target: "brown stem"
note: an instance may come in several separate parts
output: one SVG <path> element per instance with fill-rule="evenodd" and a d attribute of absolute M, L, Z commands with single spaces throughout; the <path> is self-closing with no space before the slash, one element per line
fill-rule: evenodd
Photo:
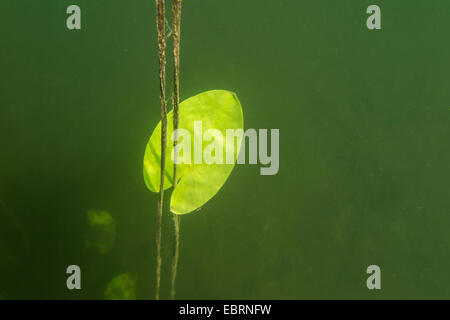
<path fill-rule="evenodd" d="M 178 129 L 179 121 L 179 103 L 180 99 L 179 94 L 179 76 L 180 54 L 180 36 L 181 14 L 182 0 L 173 0 L 173 32 L 174 46 L 173 50 L 174 62 L 174 80 L 173 107 L 173 125 L 174 133 Z M 175 299 L 175 287 L 179 257 L 180 235 L 180 219 L 177 214 L 173 214 L 175 242 L 172 263 L 170 299 Z M 174 190 L 177 185 L 177 171 L 176 158 L 177 152 L 175 152 L 173 179 Z M 174 140 L 174 149 L 178 142 L 178 135 L 175 133 Z"/>
<path fill-rule="evenodd" d="M 160 167 L 161 171 L 157 214 L 156 227 L 156 280 L 155 299 L 159 301 L 160 295 L 161 269 L 162 260 L 161 253 L 162 216 L 164 193 L 165 164 L 166 152 L 167 118 L 165 86 L 166 78 L 165 72 L 166 66 L 166 61 L 165 50 L 166 46 L 165 37 L 165 0 L 156 0 L 157 16 L 158 47 L 159 51 L 159 68 L 160 90 L 161 114 L 161 163 Z"/>

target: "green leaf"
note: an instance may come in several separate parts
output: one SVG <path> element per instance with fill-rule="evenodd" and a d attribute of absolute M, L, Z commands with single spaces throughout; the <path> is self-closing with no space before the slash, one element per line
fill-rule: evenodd
<path fill-rule="evenodd" d="M 131 274 L 127 272 L 128 273 L 123 273 L 110 280 L 105 291 L 105 298 L 109 300 L 132 300 L 136 299 L 135 290 L 136 285 L 136 280 Z"/>
<path fill-rule="evenodd" d="M 212 90 L 197 95 L 182 102 L 179 108 L 179 128 L 187 130 L 191 137 L 191 163 L 182 163 L 177 165 L 177 177 L 179 181 L 171 197 L 171 212 L 178 214 L 184 214 L 189 213 L 201 207 L 219 191 L 230 175 L 235 163 L 241 145 L 242 135 L 235 139 L 234 145 L 226 144 L 226 129 L 243 129 L 243 118 L 241 106 L 237 97 L 234 93 L 223 90 Z M 154 130 L 146 148 L 144 159 L 144 178 L 147 188 L 153 192 L 159 192 L 160 182 L 161 121 Z M 194 125 L 195 121 L 201 121 L 203 134 L 209 129 L 215 129 L 222 134 L 223 139 L 212 139 L 208 141 L 203 141 L 202 155 L 206 149 L 207 153 L 216 154 L 215 152 L 209 152 L 213 143 L 220 147 L 216 151 L 222 150 L 223 158 L 223 164 L 216 163 L 208 164 L 203 161 L 199 164 L 194 164 L 194 139 L 201 139 L 201 135 L 198 130 L 194 133 Z M 172 157 L 173 143 L 171 139 L 173 130 L 173 115 L 171 110 L 167 117 L 167 138 L 165 179 L 164 188 L 169 189 L 173 183 L 173 164 Z M 232 156 L 232 163 L 226 164 L 227 146 L 228 154 Z M 179 144 L 183 144 L 183 138 L 180 134 Z M 182 152 L 182 157 L 187 155 Z"/>
<path fill-rule="evenodd" d="M 114 219 L 110 213 L 103 211 L 89 210 L 87 213 L 88 227 L 87 234 L 84 235 L 85 241 L 85 248 L 90 249 L 97 251 L 102 254 L 108 253 L 112 247 L 115 241 L 116 237 L 116 224 Z"/>

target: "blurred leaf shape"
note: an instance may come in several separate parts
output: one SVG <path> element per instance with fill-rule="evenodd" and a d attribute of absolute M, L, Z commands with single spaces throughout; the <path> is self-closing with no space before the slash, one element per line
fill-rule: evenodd
<path fill-rule="evenodd" d="M 0 286 L 5 283 L 8 279 L 11 279 L 11 272 L 14 272 L 18 267 L 21 255 L 26 251 L 27 244 L 27 236 L 19 218 L 7 205 L 0 197 L 0 277 Z"/>
<path fill-rule="evenodd" d="M 105 298 L 111 300 L 131 300 L 136 299 L 135 292 L 135 287 L 136 281 L 134 277 L 130 273 L 126 272 L 119 275 L 110 280 L 105 291 Z"/>
<path fill-rule="evenodd" d="M 85 244 L 87 249 L 96 251 L 102 254 L 105 254 L 109 252 L 115 241 L 116 235 L 116 224 L 114 219 L 111 214 L 106 211 L 89 210 L 87 213 L 88 227 L 88 232 L 85 238 Z"/>
<path fill-rule="evenodd" d="M 222 187 L 233 170 L 241 145 L 242 137 L 235 139 L 232 149 L 226 143 L 226 129 L 243 129 L 243 117 L 241 105 L 237 97 L 233 92 L 222 90 L 213 90 L 198 94 L 182 102 L 179 107 L 179 128 L 187 130 L 190 134 L 191 140 L 191 164 L 181 163 L 177 165 L 177 177 L 179 181 L 171 197 L 170 206 L 171 211 L 176 214 L 187 214 L 201 207 L 213 197 Z M 147 188 L 153 192 L 159 192 L 160 182 L 161 142 L 161 122 L 159 122 L 147 144 L 144 159 L 144 178 Z M 218 140 L 202 141 L 202 155 L 212 142 L 222 145 L 223 164 L 208 164 L 203 162 L 199 164 L 194 164 L 194 140 L 202 139 L 202 135 L 209 129 L 218 130 L 224 139 Z M 173 143 L 171 138 L 173 130 L 173 112 L 169 111 L 167 118 L 167 140 L 165 178 L 164 188 L 169 189 L 173 183 L 173 164 L 172 157 Z M 202 132 L 194 131 L 194 124 L 197 120 L 202 122 Z M 227 147 L 234 160 L 232 164 L 226 164 Z M 184 136 L 180 135 L 179 143 L 183 143 Z M 182 153 L 181 157 L 186 156 Z"/>

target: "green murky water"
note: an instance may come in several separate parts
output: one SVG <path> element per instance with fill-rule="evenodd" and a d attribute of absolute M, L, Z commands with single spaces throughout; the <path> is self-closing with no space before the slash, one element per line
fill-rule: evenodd
<path fill-rule="evenodd" d="M 447 232 L 450 224 L 449 170 L 450 68 L 450 3 L 445 0 L 423 1 L 377 1 L 382 11 L 382 31 L 368 31 L 365 25 L 368 1 L 187 1 L 183 2 L 181 88 L 182 100 L 211 88 L 236 91 L 243 108 L 245 128 L 280 128 L 280 172 L 274 176 L 260 176 L 258 165 L 237 165 L 222 190 L 200 211 L 181 217 L 181 252 L 176 297 L 185 299 L 258 298 L 296 299 L 341 298 L 450 298 L 450 238 Z M 154 298 L 154 236 L 157 195 L 147 191 L 142 174 L 142 161 L 149 136 L 160 119 L 154 1 L 75 1 L 82 9 L 82 31 L 68 31 L 65 25 L 66 9 L 72 1 L 0 1 L 0 71 L 0 298 L 134 298 L 143 299 Z M 162 298 L 168 297 L 173 222 L 167 213 L 164 217 Z M 382 291 L 369 291 L 366 287 L 366 268 L 375 263 L 382 269 Z M 66 287 L 67 265 L 78 264 L 82 271 L 82 290 L 71 292 Z"/>

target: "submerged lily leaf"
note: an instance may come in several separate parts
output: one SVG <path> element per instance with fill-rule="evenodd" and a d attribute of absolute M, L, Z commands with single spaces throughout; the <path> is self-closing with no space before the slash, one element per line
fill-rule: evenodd
<path fill-rule="evenodd" d="M 184 162 L 177 165 L 177 176 L 179 180 L 176 188 L 173 192 L 170 205 L 172 212 L 178 214 L 186 214 L 199 208 L 212 198 L 221 188 L 228 178 L 235 164 L 241 145 L 242 136 L 237 136 L 233 144 L 226 143 L 226 134 L 228 129 L 243 129 L 243 117 L 240 102 L 234 93 L 223 90 L 212 90 L 197 95 L 182 102 L 179 108 L 179 129 L 185 129 L 190 135 L 190 153 L 191 157 L 186 157 L 189 153 L 184 150 L 179 153 Z M 161 121 L 154 130 L 146 148 L 144 159 L 144 179 L 149 191 L 159 192 L 160 180 Z M 171 110 L 167 117 L 167 138 L 165 179 L 164 188 L 167 189 L 173 185 L 173 164 L 172 157 L 173 143 L 171 139 L 173 130 L 173 115 Z M 199 163 L 194 163 L 194 145 L 203 138 L 201 150 L 203 155 L 208 154 L 217 159 L 222 156 L 223 161 L 219 161 L 206 163 L 205 159 Z M 207 142 L 203 134 L 209 129 L 215 129 L 213 136 Z M 182 141 L 188 138 L 180 133 L 179 145 L 189 146 Z M 233 161 L 226 161 L 227 155 Z M 201 131 L 198 125 L 201 120 Z M 196 122 L 196 130 L 193 130 Z"/>
<path fill-rule="evenodd" d="M 110 280 L 105 291 L 105 298 L 109 300 L 133 300 L 136 298 L 135 293 L 135 286 L 136 280 L 131 274 L 127 272 L 128 273 L 123 273 Z"/>
<path fill-rule="evenodd" d="M 115 241 L 116 235 L 116 224 L 114 219 L 110 213 L 103 211 L 90 210 L 87 212 L 88 226 L 88 232 L 85 236 L 85 244 L 86 248 L 95 250 L 102 254 L 105 254 L 109 252 Z"/>

